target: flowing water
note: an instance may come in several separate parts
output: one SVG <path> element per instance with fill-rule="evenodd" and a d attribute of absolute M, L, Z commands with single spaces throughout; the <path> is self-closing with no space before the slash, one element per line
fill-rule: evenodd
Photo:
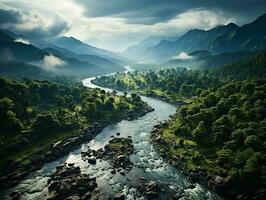
<path fill-rule="evenodd" d="M 142 96 L 142 99 L 148 103 L 152 107 L 156 110 L 144 116 L 132 121 L 124 120 L 116 124 L 110 125 L 104 129 L 92 140 L 88 143 L 81 145 L 80 148 L 73 151 L 66 156 L 53 162 L 45 164 L 42 169 L 32 173 L 16 187 L 11 190 L 23 192 L 22 199 L 44 199 L 48 196 L 47 181 L 50 175 L 54 172 L 57 165 L 64 163 L 75 163 L 76 166 L 80 166 L 82 173 L 86 173 L 93 174 L 97 179 L 98 188 L 100 191 L 100 199 L 105 199 L 112 195 L 122 191 L 125 195 L 127 199 L 146 199 L 136 190 L 140 176 L 144 176 L 147 180 L 155 180 L 165 191 L 160 193 L 157 199 L 172 199 L 172 194 L 181 192 L 185 195 L 180 199 L 211 200 L 217 200 L 221 198 L 200 185 L 196 185 L 193 189 L 189 189 L 191 184 L 187 178 L 182 175 L 179 171 L 164 161 L 158 154 L 152 145 L 150 137 L 153 126 L 168 119 L 170 115 L 174 114 L 176 109 L 174 106 L 162 101 Z M 81 159 L 81 151 L 85 151 L 89 147 L 96 150 L 105 146 L 111 138 L 111 136 L 118 132 L 122 134 L 115 137 L 126 137 L 131 136 L 133 141 L 134 151 L 130 158 L 134 166 L 130 172 L 123 176 L 118 173 L 111 175 L 111 167 L 107 161 L 97 161 L 96 165 L 90 165 Z M 95 88 L 99 86 L 91 84 L 92 77 L 83 81 L 84 86 Z M 111 89 L 104 88 L 100 88 L 109 91 Z M 9 199 L 4 197 L 3 199 Z"/>

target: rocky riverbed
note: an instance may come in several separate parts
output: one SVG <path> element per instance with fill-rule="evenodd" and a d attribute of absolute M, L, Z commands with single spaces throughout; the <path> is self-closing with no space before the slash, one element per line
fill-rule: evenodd
<path fill-rule="evenodd" d="M 59 141 L 52 145 L 49 151 L 31 156 L 29 159 L 29 163 L 25 164 L 16 162 L 8 163 L 1 169 L 0 184 L 0 190 L 6 188 L 12 187 L 16 185 L 31 172 L 41 169 L 44 164 L 55 160 L 68 154 L 72 150 L 79 147 L 84 141 L 88 141 L 95 137 L 107 124 L 105 123 L 94 123 L 90 128 L 83 130 L 81 134 L 77 137 L 69 138 L 63 141 Z"/>
<path fill-rule="evenodd" d="M 51 162 L 66 155 L 74 149 L 78 148 L 81 144 L 92 139 L 100 132 L 109 124 L 118 122 L 116 121 L 126 119 L 130 121 L 142 116 L 154 110 L 151 106 L 146 106 L 141 110 L 137 110 L 129 112 L 122 114 L 120 118 L 114 121 L 106 122 L 96 122 L 90 127 L 86 129 L 80 131 L 81 133 L 76 137 L 69 138 L 65 140 L 59 141 L 53 144 L 50 149 L 46 152 L 39 152 L 35 154 L 28 158 L 29 162 L 25 164 L 26 163 L 21 163 L 16 161 L 12 161 L 8 162 L 1 168 L 0 173 L 0 192 L 6 188 L 14 187 L 24 178 L 31 172 L 38 170 L 46 163 Z"/>
<path fill-rule="evenodd" d="M 48 185 L 49 195 L 48 199 L 53 200 L 65 199 L 72 200 L 83 200 L 92 199 L 90 198 L 94 196 L 95 200 L 98 192 L 95 190 L 97 187 L 96 178 L 91 176 L 90 174 L 85 174 L 81 173 L 81 170 L 79 166 L 74 166 L 74 163 L 70 163 L 68 164 L 63 164 L 56 167 L 56 170 L 52 175 L 50 179 L 48 179 Z"/>
<path fill-rule="evenodd" d="M 65 156 L 50 163 L 45 163 L 41 169 L 29 174 L 15 187 L 0 194 L 1 199 L 6 200 L 10 199 L 10 193 L 15 200 L 18 195 L 20 200 L 37 199 L 46 199 L 51 196 L 54 191 L 47 188 L 53 180 L 51 175 L 57 171 L 56 166 L 63 166 L 74 163 L 73 167 L 80 167 L 80 174 L 85 174 L 92 178 L 96 178 L 97 188 L 91 192 L 92 198 L 105 199 L 158 199 L 162 200 L 179 199 L 220 200 L 220 197 L 198 184 L 194 184 L 187 179 L 183 174 L 162 158 L 152 143 L 151 138 L 151 131 L 155 125 L 166 120 L 175 113 L 176 107 L 162 101 L 142 96 L 141 98 L 156 110 L 134 120 L 123 120 L 115 124 L 108 125 L 89 142 L 84 141 L 80 148 L 73 150 Z M 116 138 L 132 139 L 133 151 L 129 157 L 132 168 L 128 171 L 119 166 L 114 173 L 114 168 L 111 157 L 106 160 L 97 158 L 90 160 L 91 164 L 81 156 L 81 152 L 86 152 L 90 149 L 96 151 L 104 149 L 115 136 Z M 98 87 L 91 84 L 90 80 L 84 81 L 84 85 L 90 87 Z M 78 199 L 83 198 L 83 196 L 72 195 L 71 198 Z M 101 88 L 107 91 L 112 91 L 105 88 Z M 119 173 L 123 171 L 125 175 Z"/>
<path fill-rule="evenodd" d="M 124 170 L 128 171 L 132 168 L 132 164 L 130 160 L 130 156 L 133 152 L 133 146 L 131 138 L 130 137 L 128 138 L 115 138 L 111 139 L 107 145 L 103 148 L 98 149 L 97 151 L 90 149 L 89 148 L 87 152 L 81 152 L 83 159 L 88 161 L 88 163 L 92 164 L 96 164 L 97 160 L 104 160 L 109 161 L 113 168 L 111 172 L 111 173 L 115 174 L 119 169 L 120 173 L 120 174 L 124 175 L 126 173 L 123 171 L 121 171 L 121 167 Z M 118 136 L 121 133 L 117 133 Z"/>

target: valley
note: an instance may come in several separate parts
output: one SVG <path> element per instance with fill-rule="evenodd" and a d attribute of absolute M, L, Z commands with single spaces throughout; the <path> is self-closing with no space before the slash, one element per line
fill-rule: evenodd
<path fill-rule="evenodd" d="M 7 200 L 153 200 L 266 200 L 266 13 L 266 3 L 262 1 L 186 1 L 143 1 L 135 0 L 113 1 L 97 1 L 67 0 L 60 2 L 48 0 L 26 1 L 0 0 L 0 199 Z"/>

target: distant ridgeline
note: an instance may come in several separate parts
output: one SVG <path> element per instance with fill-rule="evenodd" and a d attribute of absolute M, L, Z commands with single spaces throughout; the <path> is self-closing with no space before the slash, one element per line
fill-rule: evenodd
<path fill-rule="evenodd" d="M 206 175 L 203 180 L 209 175 L 214 178 L 209 180 L 209 186 L 214 188 L 218 193 L 229 198 L 236 198 L 239 194 L 248 199 L 252 197 L 255 199 L 265 199 L 265 195 L 266 171 L 265 167 L 266 161 L 266 99 L 266 53 L 262 52 L 235 63 L 218 67 L 201 70 L 188 70 L 183 68 L 167 69 L 157 71 L 139 72 L 102 77 L 96 79 L 95 83 L 105 86 L 125 91 L 129 90 L 162 99 L 172 103 L 179 103 L 176 114 L 166 125 L 159 128 L 156 133 L 163 142 L 158 143 L 159 148 L 164 150 L 164 154 L 176 161 L 178 158 L 183 165 L 182 168 L 189 172 L 195 172 L 196 169 Z M 215 181 L 216 175 L 221 176 L 220 180 L 223 181 L 224 187 L 216 188 Z"/>
<path fill-rule="evenodd" d="M 0 30 L 0 74 L 13 78 L 18 79 L 26 78 L 31 79 L 43 79 L 41 80 L 53 79 L 57 76 L 61 75 L 68 76 L 74 76 L 80 78 L 85 78 L 93 76 L 111 73 L 124 70 L 120 66 L 124 62 L 118 59 L 121 58 L 110 52 L 96 48 L 81 42 L 74 38 L 69 38 L 65 37 L 45 44 L 45 49 L 40 45 L 36 45 L 24 42 L 18 38 L 22 36 L 16 36 L 15 34 L 5 30 Z M 83 50 L 80 52 L 74 50 L 79 48 Z M 73 49 L 68 45 L 70 42 L 73 46 Z"/>
<path fill-rule="evenodd" d="M 235 23 L 230 23 L 226 25 L 220 25 L 208 30 L 204 30 L 194 29 L 190 30 L 180 37 L 150 37 L 141 42 L 137 45 L 130 47 L 122 53 L 123 55 L 140 62 L 153 63 L 168 63 L 175 64 L 179 66 L 183 63 L 189 64 L 191 60 L 177 57 L 183 52 L 184 52 L 198 60 L 204 62 L 204 57 L 208 57 L 209 60 L 212 55 L 221 55 L 228 58 L 223 60 L 223 62 L 234 61 L 240 58 L 244 58 L 248 53 L 259 51 L 266 49 L 266 42 L 265 38 L 266 32 L 266 13 L 252 22 L 239 27 Z M 230 54 L 235 54 L 232 56 L 228 55 Z M 215 63 L 215 59 L 211 61 Z"/>
<path fill-rule="evenodd" d="M 5 30 L 0 30 L 0 154 L 3 159 L 0 160 L 0 167 L 9 168 L 9 163 L 26 166 L 34 156 L 45 153 L 54 142 L 82 134 L 82 130 L 97 122 L 112 122 L 149 110 L 148 106 L 136 93 L 154 97 L 178 105 L 176 114 L 163 126 L 158 126 L 155 132 L 163 145 L 157 144 L 168 158 L 182 163 L 182 168 L 189 173 L 198 171 L 206 175 L 204 181 L 209 177 L 208 184 L 220 194 L 230 198 L 255 199 L 266 199 L 266 100 L 266 55 L 265 51 L 266 19 L 266 14 L 251 23 L 240 27 L 232 23 L 222 26 L 218 26 L 208 31 L 198 30 L 191 30 L 179 38 L 152 37 L 140 44 L 126 50 L 123 55 L 130 55 L 140 61 L 144 59 L 156 64 L 147 65 L 138 64 L 133 67 L 145 72 L 118 73 L 111 76 L 102 76 L 93 80 L 96 84 L 126 92 L 124 96 L 117 96 L 115 92 L 107 93 L 103 90 L 85 88 L 74 80 L 88 77 L 123 71 L 122 67 L 128 60 L 110 52 L 86 44 L 72 37 L 62 37 L 43 45 L 26 43 L 19 40 L 20 36 Z M 225 184 L 219 188 L 215 187 L 217 180 Z M 133 92 L 130 98 L 126 95 L 129 90 Z M 163 67 L 169 69 L 159 69 Z"/>

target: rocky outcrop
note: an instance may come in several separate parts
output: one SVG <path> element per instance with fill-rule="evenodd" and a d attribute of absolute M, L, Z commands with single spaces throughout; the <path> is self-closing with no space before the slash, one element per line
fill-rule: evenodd
<path fill-rule="evenodd" d="M 138 110 L 130 111 L 126 113 L 126 117 L 127 115 L 126 119 L 129 121 L 133 120 L 145 115 L 146 114 L 150 112 L 154 111 L 154 108 L 153 108 L 149 106 L 145 106 L 145 107 Z"/>
<path fill-rule="evenodd" d="M 92 127 L 88 129 L 83 130 L 81 135 L 78 137 L 69 138 L 64 141 L 59 141 L 52 145 L 51 149 L 47 153 L 45 156 L 45 160 L 48 162 L 56 160 L 58 158 L 66 155 L 72 150 L 79 147 L 80 145 L 86 141 L 89 141 L 95 137 L 107 124 L 103 123 L 103 124 L 98 123 L 94 123 Z"/>
<path fill-rule="evenodd" d="M 100 159 L 107 160 L 111 163 L 114 168 L 114 169 L 111 170 L 111 173 L 114 174 L 117 172 L 116 168 L 122 168 L 128 171 L 132 168 L 132 164 L 130 161 L 130 156 L 133 152 L 133 147 L 131 138 L 114 138 L 109 141 L 109 142 L 102 150 L 102 148 L 96 151 L 91 149 L 87 149 L 89 150 L 81 153 L 83 159 L 87 161 L 91 164 L 95 164 L 96 163 L 96 159 Z M 124 172 L 120 172 L 122 176 Z"/>
<path fill-rule="evenodd" d="M 89 129 L 82 130 L 81 134 L 77 137 L 69 138 L 65 140 L 54 143 L 51 147 L 49 151 L 45 154 L 42 152 L 38 152 L 30 157 L 28 158 L 29 162 L 25 164 L 23 164 L 13 161 L 8 162 L 3 166 L 1 170 L 0 181 L 0 190 L 3 190 L 4 188 L 8 188 L 16 186 L 17 184 L 31 172 L 41 169 L 44 163 L 53 161 L 61 157 L 66 156 L 69 152 L 78 147 L 83 143 L 92 139 L 108 124 L 104 123 L 100 123 L 95 122 Z"/>
<path fill-rule="evenodd" d="M 72 165 L 74 164 L 65 164 L 57 166 L 56 170 L 48 181 L 48 185 L 49 197 L 48 199 L 52 200 L 67 199 L 71 200 L 86 199 L 90 199 L 92 195 L 92 193 L 97 187 L 96 178 L 94 178 L 87 174 L 82 174 L 80 168 L 77 166 Z"/>
<path fill-rule="evenodd" d="M 159 193 L 160 189 L 159 190 L 159 186 L 156 181 L 148 181 L 143 177 L 139 177 L 140 183 L 138 188 L 140 192 L 144 194 L 148 199 L 152 199 L 157 197 Z"/>

